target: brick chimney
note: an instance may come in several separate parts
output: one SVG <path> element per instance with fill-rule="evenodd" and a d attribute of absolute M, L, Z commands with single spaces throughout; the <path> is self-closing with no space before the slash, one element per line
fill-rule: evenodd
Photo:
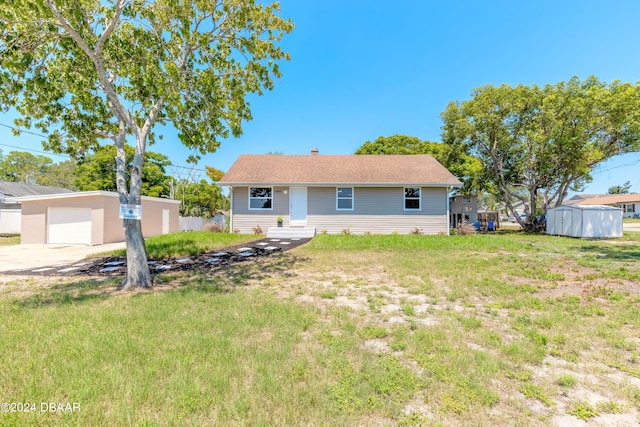
<path fill-rule="evenodd" d="M 318 155 L 319 153 L 319 152 L 318 148 L 312 148 L 311 153 L 311 155 Z"/>

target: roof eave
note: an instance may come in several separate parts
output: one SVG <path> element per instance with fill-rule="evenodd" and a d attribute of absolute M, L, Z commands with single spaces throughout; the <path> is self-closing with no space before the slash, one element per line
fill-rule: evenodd
<path fill-rule="evenodd" d="M 351 186 L 374 187 L 398 187 L 402 186 L 439 187 L 453 187 L 460 188 L 464 185 L 459 182 L 396 182 L 392 183 L 386 182 L 301 182 L 220 182 L 216 183 L 220 186 L 232 187 L 233 186 L 298 186 L 315 187 L 338 186 Z"/>
<path fill-rule="evenodd" d="M 101 196 L 114 198 L 119 198 L 119 194 L 117 192 L 113 192 L 101 190 L 94 190 L 92 191 L 61 193 L 56 193 L 40 195 L 32 195 L 12 198 L 11 201 L 20 203 L 22 202 L 37 201 L 70 198 L 77 198 Z M 159 200 L 171 203 L 179 204 L 182 201 L 173 199 L 145 196 L 141 196 L 141 200 Z"/>

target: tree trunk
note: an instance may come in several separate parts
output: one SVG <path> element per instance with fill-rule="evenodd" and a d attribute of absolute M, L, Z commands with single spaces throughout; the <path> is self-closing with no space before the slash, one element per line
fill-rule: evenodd
<path fill-rule="evenodd" d="M 118 289 L 124 290 L 136 288 L 149 289 L 153 288 L 153 279 L 150 273 L 145 243 L 142 233 L 140 220 L 124 220 L 125 228 L 127 263 L 127 276 Z"/>

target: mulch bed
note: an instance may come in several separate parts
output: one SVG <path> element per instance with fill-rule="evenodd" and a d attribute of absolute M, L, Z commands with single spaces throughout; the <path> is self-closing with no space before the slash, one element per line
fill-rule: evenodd
<path fill-rule="evenodd" d="M 267 238 L 218 249 L 200 254 L 177 258 L 161 259 L 149 259 L 149 266 L 152 275 L 170 272 L 197 271 L 209 271 L 233 264 L 253 260 L 273 254 L 293 249 L 306 243 L 312 239 L 271 239 Z M 105 257 L 101 258 L 88 258 L 73 264 L 3 272 L 7 275 L 71 276 L 123 276 L 126 272 L 126 257 Z"/>

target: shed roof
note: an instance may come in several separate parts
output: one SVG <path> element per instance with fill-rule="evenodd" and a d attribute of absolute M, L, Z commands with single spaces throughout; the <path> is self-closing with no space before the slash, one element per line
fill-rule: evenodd
<path fill-rule="evenodd" d="M 462 183 L 442 165 L 430 155 L 313 155 L 241 155 L 218 183 L 223 186 L 257 184 L 283 185 L 295 184 L 318 185 L 327 184 L 396 185 L 448 186 L 461 187 Z"/>
<path fill-rule="evenodd" d="M 620 208 L 604 205 L 593 205 L 576 204 L 572 205 L 563 205 L 556 207 L 548 209 L 551 210 L 570 210 L 572 209 L 586 211 L 586 210 L 599 211 L 620 211 Z"/>
<path fill-rule="evenodd" d="M 13 199 L 19 202 L 25 202 L 60 199 L 68 199 L 100 196 L 104 197 L 119 198 L 119 193 L 100 190 L 93 190 L 95 191 L 73 192 L 26 196 Z M 141 200 L 151 200 L 160 201 L 171 204 L 178 204 L 182 201 L 165 198 L 142 196 Z"/>
<path fill-rule="evenodd" d="M 59 193 L 70 193 L 72 190 L 56 187 L 52 187 L 28 184 L 19 182 L 4 181 L 0 181 L 0 197 L 19 197 L 35 195 L 41 195 Z"/>

